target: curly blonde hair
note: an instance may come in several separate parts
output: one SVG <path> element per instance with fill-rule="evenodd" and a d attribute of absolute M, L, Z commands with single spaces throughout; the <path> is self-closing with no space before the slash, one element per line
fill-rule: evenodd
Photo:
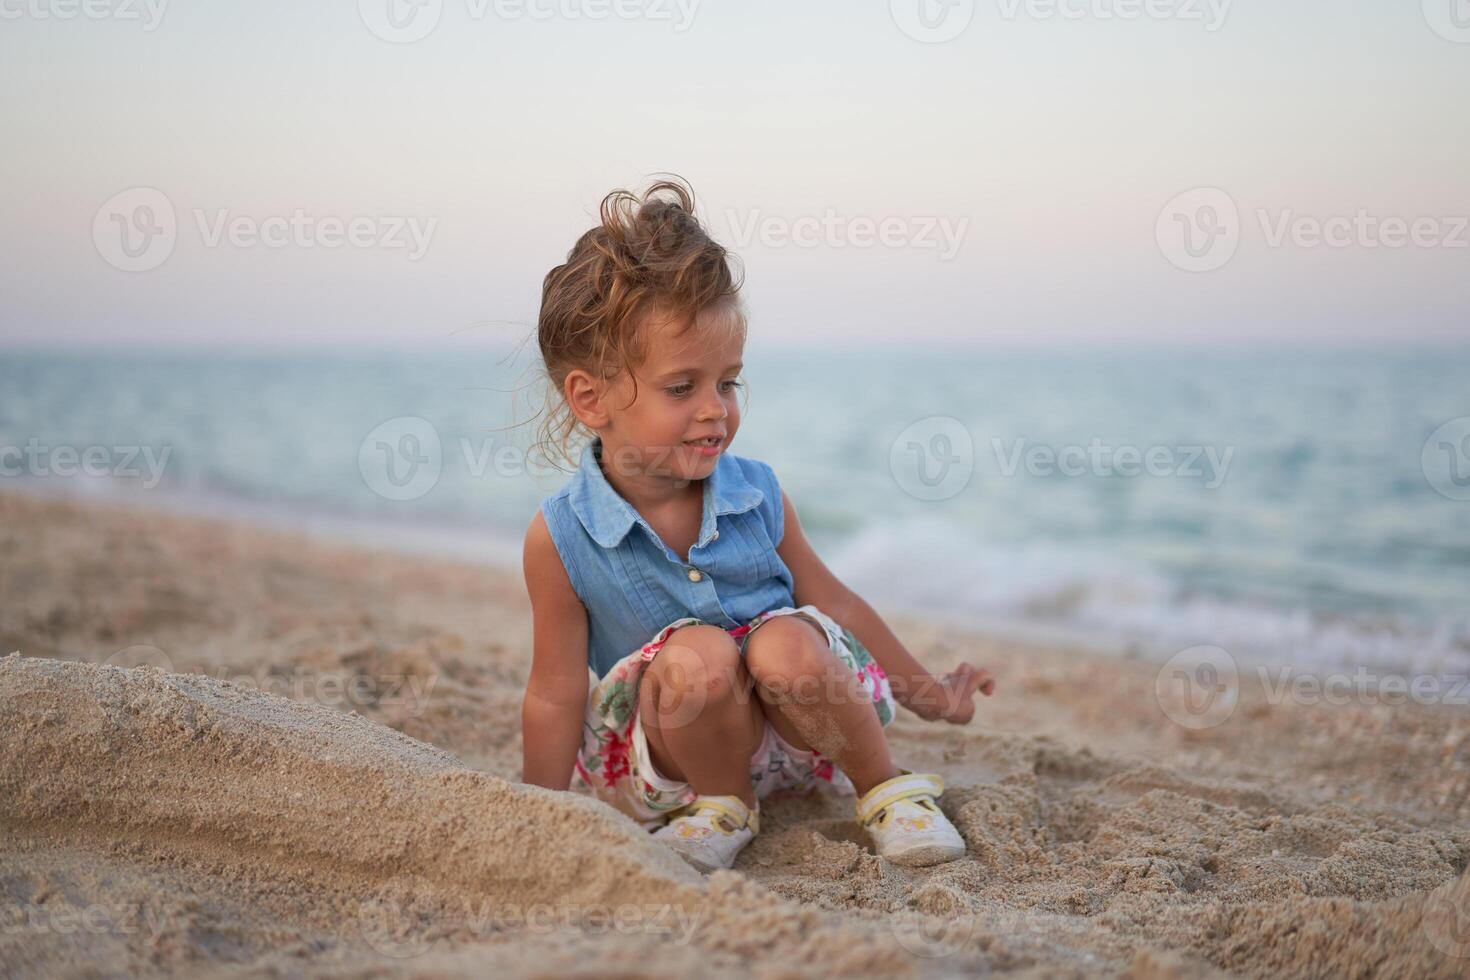
<path fill-rule="evenodd" d="M 644 321 L 655 311 L 691 328 L 696 320 L 713 312 L 727 315 L 736 330 L 746 330 L 745 312 L 739 294 L 743 276 L 731 267 L 734 256 L 711 238 L 696 216 L 693 191 L 682 178 L 655 181 L 641 196 L 624 189 L 612 190 L 600 203 L 600 223 L 580 236 L 563 263 L 553 268 L 544 279 L 536 333 L 546 378 L 546 407 L 532 448 L 541 447 L 543 458 L 564 461 L 575 469 L 577 456 L 571 447 L 578 434 L 590 439 L 592 435 L 572 412 L 564 397 L 566 377 L 578 367 L 610 382 L 626 370 L 637 392 L 635 369 L 647 355 Z"/>

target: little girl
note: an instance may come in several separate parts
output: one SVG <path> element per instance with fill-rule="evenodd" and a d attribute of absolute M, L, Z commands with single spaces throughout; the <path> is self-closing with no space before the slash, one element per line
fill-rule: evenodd
<path fill-rule="evenodd" d="M 640 197 L 620 189 L 602 200 L 600 221 L 545 278 L 537 337 L 553 396 L 543 435 L 570 461 L 567 444 L 577 431 L 588 439 L 570 482 L 543 501 L 525 536 L 524 570 L 534 614 L 534 656 L 522 710 L 525 782 L 566 791 L 574 772 L 597 796 L 627 814 L 701 870 L 727 868 L 759 829 L 759 800 L 780 789 L 808 790 L 821 780 L 856 798 L 856 817 L 884 858 L 915 867 L 963 856 L 965 843 L 937 804 L 943 779 L 894 765 L 883 729 L 894 717 L 895 700 L 924 719 L 966 724 L 974 714 L 973 692 L 993 693 L 989 674 L 969 664 L 935 679 L 916 661 L 872 608 L 836 578 L 814 552 L 770 466 L 729 452 L 740 422 L 739 390 L 746 322 L 726 253 L 700 226 L 687 185 L 661 180 Z"/>

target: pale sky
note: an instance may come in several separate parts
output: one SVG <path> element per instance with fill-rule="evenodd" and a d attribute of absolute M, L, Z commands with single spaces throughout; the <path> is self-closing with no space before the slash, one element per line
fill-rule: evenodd
<path fill-rule="evenodd" d="M 534 321 L 542 277 L 587 226 L 603 192 L 670 170 L 691 180 L 711 230 L 745 260 L 752 343 L 819 342 L 839 337 L 882 343 L 1344 343 L 1470 339 L 1470 116 L 1470 12 L 1464 0 L 948 0 L 872 0 L 462 0 L 215 3 L 100 0 L 0 0 L 0 336 L 6 344 L 96 346 L 159 344 L 425 344 L 472 336 L 520 338 Z M 1180 226 L 1165 205 L 1193 188 L 1217 188 L 1237 210 L 1234 252 L 1198 272 L 1163 240 Z M 1388 248 L 1393 222 L 1418 225 L 1419 242 Z M 1311 225 L 1336 219 L 1343 246 L 1314 240 Z M 936 44 L 917 38 L 926 23 L 957 35 Z M 327 247 L 345 228 L 356 220 L 359 244 Z M 173 229 L 167 238 L 122 239 L 144 227 Z"/>

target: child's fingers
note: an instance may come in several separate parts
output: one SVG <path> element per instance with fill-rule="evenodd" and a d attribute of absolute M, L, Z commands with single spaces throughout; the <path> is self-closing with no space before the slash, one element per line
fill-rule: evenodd
<path fill-rule="evenodd" d="M 963 679 L 966 683 L 967 694 L 978 690 L 986 696 L 992 695 L 995 685 L 994 679 L 988 670 L 976 667 L 968 663 L 964 663 L 952 673 L 958 679 Z"/>
<path fill-rule="evenodd" d="M 939 687 L 942 703 L 940 717 L 948 718 L 968 696 L 963 670 L 959 668 L 945 673 L 939 680 Z"/>
<path fill-rule="evenodd" d="M 995 687 L 995 681 L 989 671 L 967 663 L 962 663 L 953 670 L 947 673 L 944 678 L 944 686 L 952 690 L 952 702 L 956 711 L 962 703 L 971 702 L 974 694 L 977 690 L 988 697 L 992 695 Z M 951 716 L 950 720 L 960 722 L 959 718 Z"/>

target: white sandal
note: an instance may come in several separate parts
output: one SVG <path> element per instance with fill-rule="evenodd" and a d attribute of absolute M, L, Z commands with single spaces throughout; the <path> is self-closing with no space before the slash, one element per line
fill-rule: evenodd
<path fill-rule="evenodd" d="M 732 866 L 738 853 L 759 831 L 759 802 L 754 809 L 747 807 L 738 796 L 697 796 L 691 803 L 673 812 L 668 824 L 650 835 L 675 849 L 688 863 L 705 872 Z"/>
<path fill-rule="evenodd" d="M 965 856 L 966 847 L 962 837 L 938 806 L 937 799 L 944 791 L 943 778 L 936 774 L 919 774 L 901 769 L 901 774 L 874 787 L 859 799 L 856 806 L 858 822 L 869 832 L 879 855 L 899 865 L 918 867 L 942 863 Z"/>

